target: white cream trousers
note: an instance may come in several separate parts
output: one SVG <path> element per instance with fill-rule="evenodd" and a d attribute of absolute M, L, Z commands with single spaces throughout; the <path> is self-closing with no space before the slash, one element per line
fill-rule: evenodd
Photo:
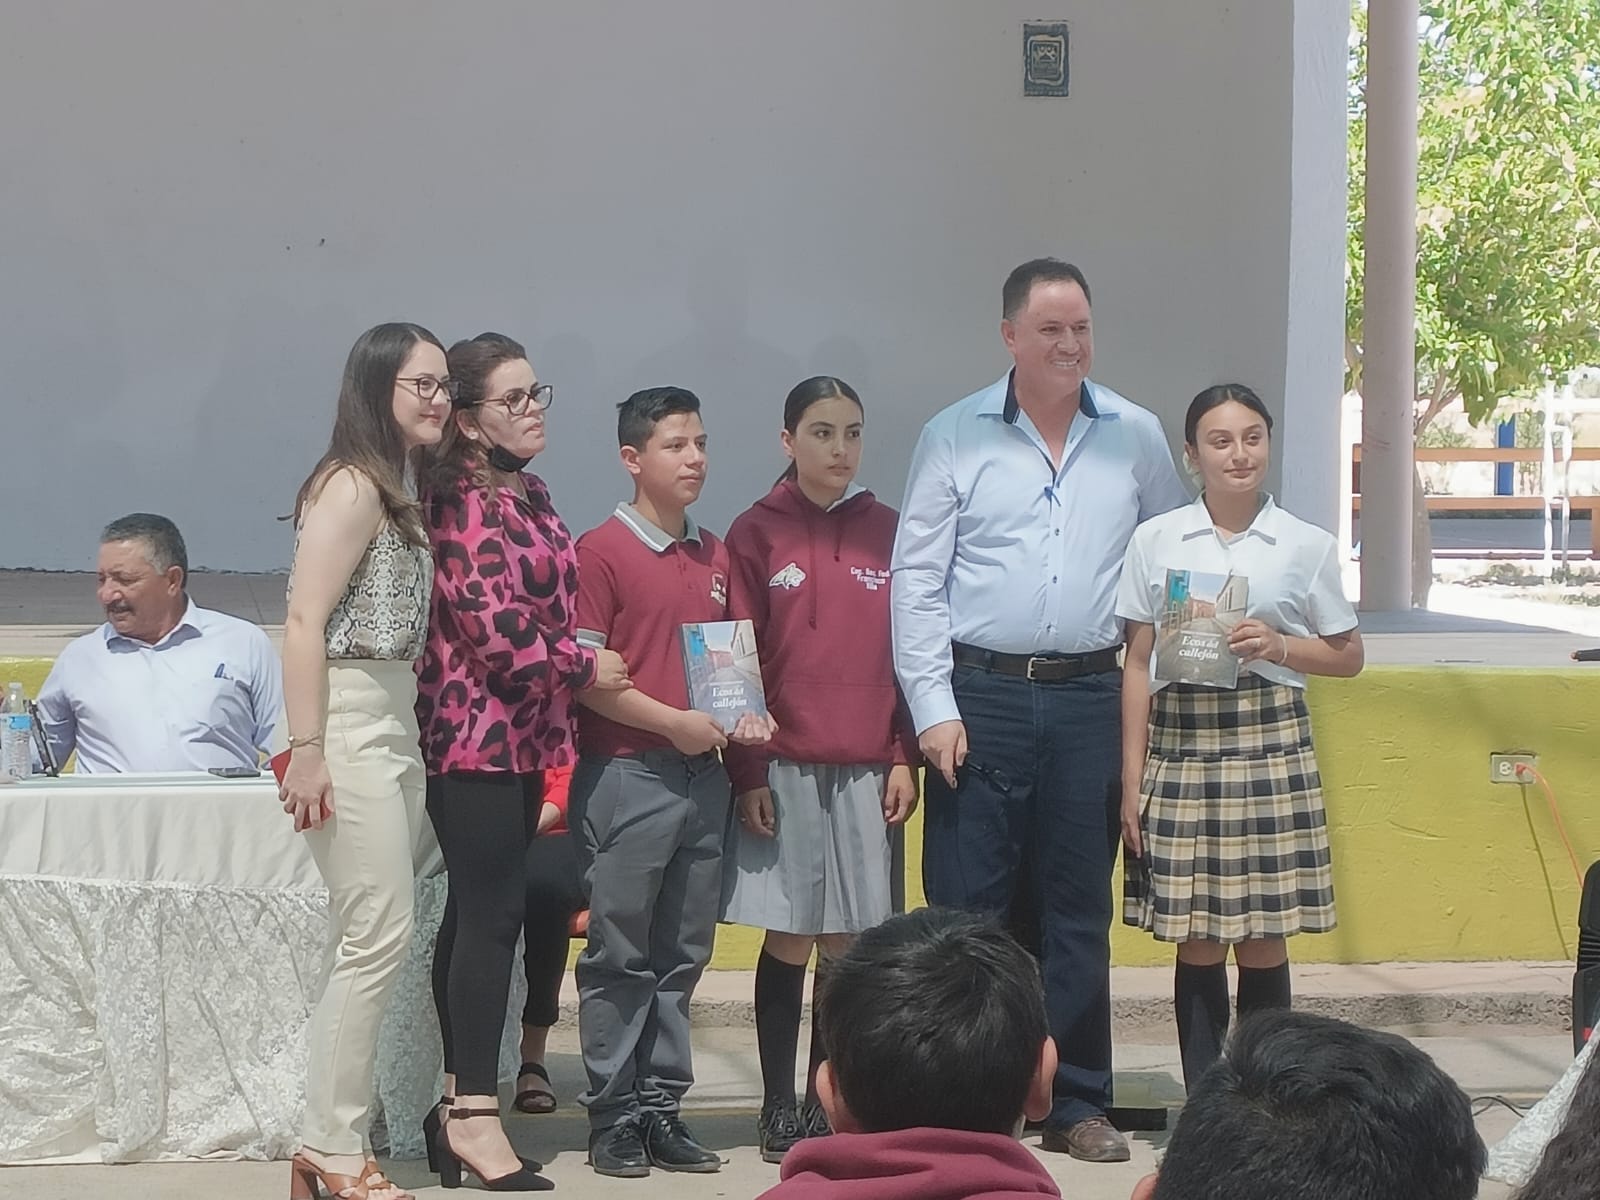
<path fill-rule="evenodd" d="M 410 661 L 338 660 L 329 663 L 324 751 L 333 788 L 333 817 L 319 830 L 306 831 L 307 843 L 328 890 L 332 962 L 310 1023 L 303 1143 L 325 1154 L 365 1153 L 378 1031 L 393 984 L 406 957 L 412 932 L 414 878 L 435 849 L 424 805 L 425 779 L 415 715 L 416 681 Z"/>

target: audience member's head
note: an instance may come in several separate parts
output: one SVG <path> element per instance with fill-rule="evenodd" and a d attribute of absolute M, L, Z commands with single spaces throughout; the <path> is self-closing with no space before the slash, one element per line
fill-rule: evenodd
<path fill-rule="evenodd" d="M 1574 1090 L 1561 1128 L 1548 1144 L 1539 1164 L 1530 1180 L 1517 1195 L 1517 1200 L 1592 1200 L 1600 1191 L 1600 1051 L 1592 1055 Z"/>
<path fill-rule="evenodd" d="M 873 1133 L 920 1126 L 1018 1135 L 1024 1118 L 1041 1119 L 1049 1112 L 1057 1052 L 1049 1036 L 1038 969 L 1032 958 L 992 921 L 954 910 L 927 908 L 893 918 L 861 935 L 845 955 L 833 961 L 817 1007 L 826 1058 L 818 1077 L 819 1098 L 836 1131 Z"/>
<path fill-rule="evenodd" d="M 164 516 L 136 512 L 113 521 L 102 531 L 97 562 L 97 598 L 116 634 L 138 641 L 155 643 L 176 628 L 187 606 L 186 585 L 188 564 L 185 543 L 175 524 Z"/>
<path fill-rule="evenodd" d="M 1276 1011 L 1253 1015 L 1239 1024 L 1221 1059 L 1200 1078 L 1181 1113 L 1157 1175 L 1134 1190 L 1135 1200 L 1457 1200 L 1474 1198 L 1486 1156 L 1465 1094 L 1426 1054 L 1401 1037 L 1303 1013 Z"/>

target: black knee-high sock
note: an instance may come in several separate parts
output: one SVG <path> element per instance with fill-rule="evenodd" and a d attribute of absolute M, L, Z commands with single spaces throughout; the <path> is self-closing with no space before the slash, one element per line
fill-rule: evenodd
<path fill-rule="evenodd" d="M 811 1030 L 811 1037 L 805 1099 L 808 1104 L 818 1103 L 817 1082 L 818 1067 L 825 1060 L 826 1054 L 821 1035 L 821 1025 L 817 1018 L 818 1006 L 817 997 L 822 994 L 830 963 L 819 951 L 814 972 Z"/>
<path fill-rule="evenodd" d="M 765 1101 L 794 1103 L 794 1076 L 805 981 L 806 966 L 785 963 L 763 949 L 758 959 L 755 982 L 755 1018 Z"/>
<path fill-rule="evenodd" d="M 1229 1023 L 1229 999 L 1225 963 L 1198 965 L 1179 960 L 1176 965 L 1174 980 L 1174 999 L 1182 1065 L 1186 1088 L 1193 1088 L 1202 1073 L 1219 1058 Z"/>
<path fill-rule="evenodd" d="M 1266 968 L 1239 967 L 1236 1003 L 1240 1018 L 1259 1010 L 1291 1007 L 1292 995 L 1290 970 L 1287 961 L 1277 966 Z"/>

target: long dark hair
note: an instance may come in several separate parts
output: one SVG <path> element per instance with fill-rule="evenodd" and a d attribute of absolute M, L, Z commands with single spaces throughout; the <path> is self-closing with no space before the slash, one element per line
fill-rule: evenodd
<path fill-rule="evenodd" d="M 1209 387 L 1195 396 L 1187 410 L 1184 426 L 1186 445 L 1194 446 L 1199 420 L 1208 412 L 1230 402 L 1239 403 L 1263 419 L 1269 438 L 1273 428 L 1273 418 L 1264 403 L 1250 387 L 1239 383 L 1229 383 Z"/>
<path fill-rule="evenodd" d="M 407 449 L 394 417 L 394 389 L 398 373 L 417 343 L 425 342 L 444 350 L 439 340 L 428 330 L 413 323 L 393 322 L 376 325 L 358 337 L 346 360 L 329 447 L 298 490 L 293 515 L 296 524 L 335 470 L 348 467 L 364 474 L 378 491 L 384 514 L 406 539 L 418 544 L 427 544 L 418 502 L 408 494 L 405 479 L 407 467 L 418 465 L 420 455 Z"/>
<path fill-rule="evenodd" d="M 424 454 L 424 489 L 443 490 L 458 483 L 463 476 L 470 476 L 480 485 L 487 485 L 487 454 L 481 445 L 463 434 L 455 414 L 467 411 L 486 398 L 487 379 L 501 364 L 527 359 L 526 349 L 511 337 L 494 332 L 485 332 L 473 338 L 459 341 L 447 350 L 448 371 L 461 389 L 452 404 L 453 410 L 439 443 Z"/>
<path fill-rule="evenodd" d="M 821 401 L 836 398 L 849 399 L 864 415 L 864 407 L 856 391 L 848 384 L 837 377 L 822 375 L 808 378 L 796 385 L 786 397 L 783 416 L 783 429 L 794 436 L 804 416 L 811 406 Z M 796 463 L 792 461 L 775 483 L 796 479 L 798 473 Z"/>
<path fill-rule="evenodd" d="M 1592 1200 L 1600 1173 L 1600 1068 L 1600 1051 L 1596 1051 L 1591 1057 L 1573 1092 L 1563 1125 L 1547 1145 L 1535 1172 L 1523 1189 L 1516 1193 L 1516 1200 Z"/>

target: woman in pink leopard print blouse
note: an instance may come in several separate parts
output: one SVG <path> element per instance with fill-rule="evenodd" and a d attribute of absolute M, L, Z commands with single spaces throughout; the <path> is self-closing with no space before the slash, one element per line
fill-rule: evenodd
<path fill-rule="evenodd" d="M 572 537 L 554 509 L 543 481 L 523 469 L 545 445 L 545 414 L 553 392 L 539 382 L 521 344 L 490 332 L 450 348 L 449 371 L 460 387 L 453 419 L 426 473 L 421 500 L 436 565 L 427 643 L 418 667 L 417 715 L 428 781 L 427 804 L 449 873 L 449 898 L 435 953 L 433 984 L 443 1040 L 447 1095 L 426 1123 L 431 1161 L 447 1180 L 464 1165 L 485 1182 L 529 1191 L 548 1187 L 513 1151 L 498 1117 L 498 1053 L 517 939 L 525 921 L 525 853 L 547 819 L 542 802 L 543 772 L 574 762 L 573 706 L 579 689 L 630 687 L 625 666 L 614 652 L 579 647 L 574 627 L 577 566 Z"/>

